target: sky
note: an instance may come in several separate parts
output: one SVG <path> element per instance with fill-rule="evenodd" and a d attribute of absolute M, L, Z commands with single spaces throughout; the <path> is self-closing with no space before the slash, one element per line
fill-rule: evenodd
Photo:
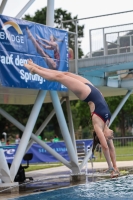
<path fill-rule="evenodd" d="M 125 1 L 119 0 L 71 0 L 53 0 L 55 9 L 60 8 L 69 12 L 73 15 L 71 17 L 78 16 L 78 19 L 101 15 L 126 11 L 133 10 L 133 5 L 132 0 L 127 0 Z M 129 13 L 123 14 L 113 16 L 97 18 L 93 19 L 81 20 L 79 22 L 80 25 L 85 25 L 84 34 L 84 38 L 80 41 L 82 41 L 82 45 L 81 46 L 84 53 L 86 55 L 89 51 L 89 30 L 93 28 L 95 28 L 114 25 L 121 24 L 132 23 L 133 21 L 133 12 Z M 15 17 L 23 7 L 29 0 L 8 0 L 8 2 L 2 14 L 8 16 Z M 33 16 L 37 10 L 39 10 L 47 6 L 47 0 L 35 0 L 35 1 L 31 6 L 26 12 L 25 14 L 29 14 Z M 0 0 L 1 3 L 2 0 Z M 97 34 L 96 37 L 98 37 Z"/>

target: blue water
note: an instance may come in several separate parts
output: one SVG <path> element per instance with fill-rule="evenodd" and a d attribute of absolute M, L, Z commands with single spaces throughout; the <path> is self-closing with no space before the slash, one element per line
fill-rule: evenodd
<path fill-rule="evenodd" d="M 85 184 L 80 185 L 67 188 L 60 189 L 46 192 L 30 195 L 12 199 L 13 200 L 133 200 L 133 175 L 121 177 L 120 178 L 107 180 L 96 182 L 92 182 Z"/>

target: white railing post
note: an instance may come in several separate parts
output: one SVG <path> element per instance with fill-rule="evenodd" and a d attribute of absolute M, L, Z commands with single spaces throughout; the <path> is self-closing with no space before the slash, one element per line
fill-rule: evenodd
<path fill-rule="evenodd" d="M 90 58 L 92 58 L 92 41 L 91 34 L 91 30 L 89 30 L 89 40 L 90 44 L 89 42 L 90 50 Z"/>

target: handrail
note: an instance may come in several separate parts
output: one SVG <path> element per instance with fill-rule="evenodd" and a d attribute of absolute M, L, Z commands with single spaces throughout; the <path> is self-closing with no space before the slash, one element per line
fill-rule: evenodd
<path fill-rule="evenodd" d="M 131 12 L 133 12 L 133 10 L 129 10 L 127 11 L 120 12 L 114 13 L 105 14 L 103 15 L 93 16 L 85 18 L 75 19 L 70 20 L 62 21 L 62 23 L 65 23 L 73 21 L 75 22 L 76 21 L 88 19 L 96 18 L 108 16 L 113 15 L 121 14 Z"/>

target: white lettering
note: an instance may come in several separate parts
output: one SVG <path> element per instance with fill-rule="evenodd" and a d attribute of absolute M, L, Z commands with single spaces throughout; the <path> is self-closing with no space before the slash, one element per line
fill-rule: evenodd
<path fill-rule="evenodd" d="M 5 64 L 5 56 L 1 56 L 1 63 Z"/>
<path fill-rule="evenodd" d="M 9 33 L 7 34 L 4 32 L 0 32 L 0 39 L 2 40 L 6 39 L 7 40 L 8 39 L 10 41 L 19 43 L 23 44 L 24 42 L 24 37 L 22 36 L 17 35 L 17 36 L 14 35 Z"/>
<path fill-rule="evenodd" d="M 24 37 L 22 36 L 20 36 L 20 39 L 21 43 L 24 43 Z"/>
<path fill-rule="evenodd" d="M 5 152 L 10 155 L 15 153 L 15 149 L 4 149 L 4 153 Z"/>
<path fill-rule="evenodd" d="M 17 65 L 18 67 L 19 63 L 19 56 L 18 54 L 16 59 L 15 57 L 15 65 Z"/>
<path fill-rule="evenodd" d="M 19 55 L 17 55 L 17 57 L 15 59 L 15 65 L 20 66 L 22 66 L 28 62 L 26 61 L 28 60 L 19 58 Z"/>
<path fill-rule="evenodd" d="M 5 33 L 4 32 L 0 32 L 0 39 L 4 39 L 5 37 Z"/>
<path fill-rule="evenodd" d="M 28 82 L 29 80 L 34 81 L 36 81 L 40 83 L 41 84 L 46 81 L 44 80 L 46 79 L 44 79 L 40 76 L 38 74 L 34 74 L 34 75 L 28 72 L 25 72 L 25 71 L 21 69 L 20 72 L 21 76 L 19 77 L 23 80 L 25 80 L 25 82 Z"/>
<path fill-rule="evenodd" d="M 20 42 L 20 37 L 18 36 L 16 36 L 16 40 L 19 44 Z"/>
<path fill-rule="evenodd" d="M 1 63 L 6 64 L 13 64 L 13 54 L 10 54 L 10 57 L 9 55 L 7 56 L 1 56 L 0 59 Z"/>
<path fill-rule="evenodd" d="M 10 35 L 10 39 L 14 42 L 15 40 L 15 36 L 14 35 Z"/>

